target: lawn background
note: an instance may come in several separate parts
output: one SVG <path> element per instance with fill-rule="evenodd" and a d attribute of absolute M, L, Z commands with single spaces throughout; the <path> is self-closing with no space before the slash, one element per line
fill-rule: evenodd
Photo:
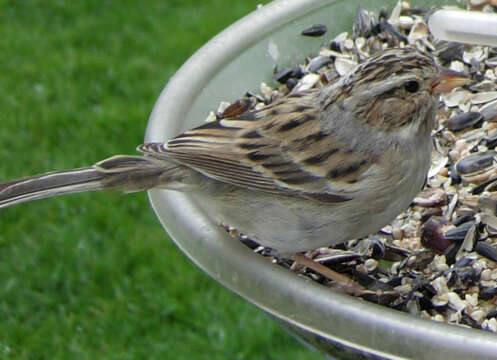
<path fill-rule="evenodd" d="M 167 238 L 149 207 L 145 194 L 93 193 L 74 195 L 26 204 L 0 211 L 0 358 L 17 359 L 321 359 L 318 355 L 306 349 L 278 327 L 266 315 L 220 286 L 191 264 Z M 157 97 L 169 78 L 192 53 L 216 33 L 255 8 L 260 1 L 249 0 L 71 1 L 0 0 L 0 179 L 8 179 L 53 170 L 84 166 L 116 153 L 133 153 L 135 146 L 142 141 L 147 119 Z"/>

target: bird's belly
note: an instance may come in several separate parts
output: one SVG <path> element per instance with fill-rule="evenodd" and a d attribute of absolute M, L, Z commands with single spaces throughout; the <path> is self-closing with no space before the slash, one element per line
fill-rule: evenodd
<path fill-rule="evenodd" d="M 371 191 L 369 198 L 355 199 L 331 205 L 299 198 L 273 195 L 241 189 L 237 187 L 222 185 L 216 182 L 217 190 L 193 194 L 196 201 L 210 218 L 219 223 L 231 226 L 261 244 L 272 248 L 284 255 L 318 248 L 365 236 L 377 231 L 390 222 L 401 212 L 408 207 L 412 199 L 420 190 L 424 180 L 424 174 L 410 177 L 408 182 L 397 189 L 390 189 L 393 193 L 379 197 L 377 191 Z"/>

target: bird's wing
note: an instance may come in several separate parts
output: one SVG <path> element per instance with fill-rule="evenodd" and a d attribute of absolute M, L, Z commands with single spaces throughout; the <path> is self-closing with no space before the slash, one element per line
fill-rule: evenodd
<path fill-rule="evenodd" d="M 354 152 L 332 134 L 323 130 L 319 112 L 319 105 L 316 99 L 316 91 L 287 96 L 284 100 L 277 101 L 259 110 L 250 111 L 233 118 L 227 118 L 212 122 L 188 131 L 164 144 L 143 144 L 137 150 L 156 157 L 166 156 L 211 178 L 245 188 L 283 195 L 304 197 L 323 202 L 332 203 L 350 200 L 350 191 L 361 175 L 372 165 L 367 155 Z"/>

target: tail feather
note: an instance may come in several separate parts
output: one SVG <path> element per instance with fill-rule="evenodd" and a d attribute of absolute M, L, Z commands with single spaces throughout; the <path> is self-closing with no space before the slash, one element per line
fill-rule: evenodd
<path fill-rule="evenodd" d="M 0 208 L 6 207 L 24 202 L 65 194 L 113 188 L 129 192 L 149 189 L 167 181 L 167 174 L 172 165 L 164 161 L 150 160 L 145 157 L 120 155 L 109 158 L 98 163 L 91 167 L 49 173 L 0 183 Z"/>
<path fill-rule="evenodd" d="M 82 168 L 67 171 L 48 173 L 36 176 L 9 181 L 0 184 L 0 208 L 6 207 L 24 202 L 58 195 L 66 193 L 74 193 L 86 191 L 97 190 L 102 188 L 101 182 L 103 175 L 93 168 Z"/>

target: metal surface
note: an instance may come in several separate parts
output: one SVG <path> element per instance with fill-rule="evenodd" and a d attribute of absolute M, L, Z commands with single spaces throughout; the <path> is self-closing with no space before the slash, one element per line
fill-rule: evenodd
<path fill-rule="evenodd" d="M 306 342 L 338 359 L 346 359 L 366 357 L 396 359 L 402 358 L 425 359 L 489 359 L 497 357 L 497 336 L 488 333 L 424 320 L 337 293 L 316 283 L 298 277 L 293 273 L 273 264 L 227 236 L 223 230 L 204 215 L 187 195 L 171 191 L 153 190 L 150 194 L 150 201 L 161 223 L 184 253 L 201 269 L 225 286 L 292 327 Z M 183 130 L 202 123 L 209 111 L 215 109 L 220 101 L 239 99 L 248 89 L 256 90 L 263 78 L 270 82 L 273 66 L 293 63 L 331 37 L 349 28 L 358 3 L 352 1 L 306 0 L 278 0 L 255 11 L 216 36 L 189 59 L 169 82 L 158 99 L 150 118 L 145 141 L 163 141 L 176 135 Z M 324 38 L 304 38 L 299 35 L 301 30 L 315 23 L 326 23 L 329 31 Z M 360 1 L 364 8 L 378 8 L 377 1 Z M 380 5 L 392 5 L 393 1 L 384 1 Z"/>

